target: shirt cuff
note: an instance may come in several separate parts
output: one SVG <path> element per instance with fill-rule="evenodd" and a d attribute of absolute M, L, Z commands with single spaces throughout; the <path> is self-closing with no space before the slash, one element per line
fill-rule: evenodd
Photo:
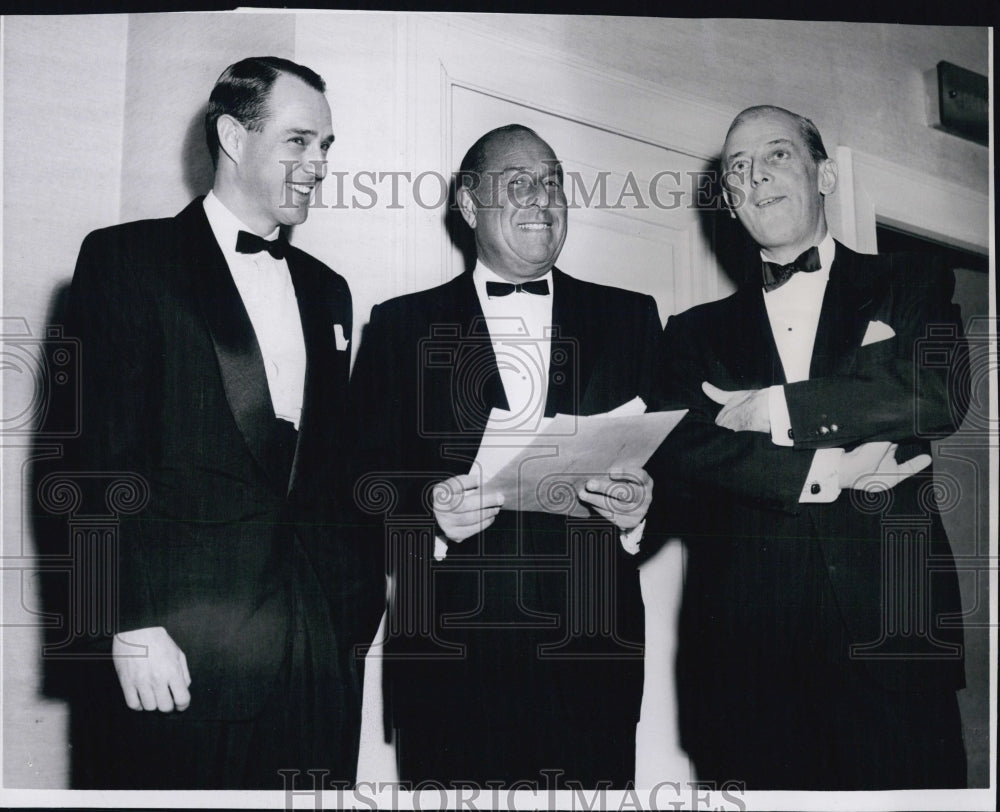
<path fill-rule="evenodd" d="M 435 535 L 433 556 L 435 561 L 441 562 L 446 558 L 448 550 L 448 543 L 446 539 L 439 535 Z"/>
<path fill-rule="evenodd" d="M 839 476 L 839 463 L 845 451 L 840 448 L 828 448 L 815 450 L 812 463 L 799 498 L 799 503 L 830 503 L 836 500 L 840 495 Z"/>
<path fill-rule="evenodd" d="M 629 530 L 620 530 L 620 541 L 624 550 L 631 555 L 636 555 L 639 551 L 639 547 L 643 534 L 646 523 L 645 517 L 639 524 Z"/>
<path fill-rule="evenodd" d="M 790 447 L 794 446 L 789 412 L 783 386 L 777 385 L 768 388 L 768 403 L 772 442 L 776 445 Z"/>

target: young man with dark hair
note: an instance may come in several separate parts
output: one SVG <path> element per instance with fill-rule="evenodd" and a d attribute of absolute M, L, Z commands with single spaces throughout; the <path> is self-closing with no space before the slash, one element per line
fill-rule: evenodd
<path fill-rule="evenodd" d="M 281 770 L 325 770 L 325 780 L 352 781 L 355 773 L 360 725 L 361 664 L 354 647 L 371 642 L 382 609 L 384 588 L 380 562 L 343 530 L 348 502 L 342 498 L 343 430 L 352 318 L 351 296 L 344 278 L 288 242 L 282 229 L 304 222 L 334 137 L 322 78 L 287 60 L 261 56 L 227 67 L 213 92 L 205 126 L 216 167 L 213 189 L 172 218 L 133 222 L 93 232 L 82 245 L 71 290 L 67 331 L 82 340 L 82 432 L 76 455 L 78 469 L 89 472 L 132 472 L 146 483 L 147 498 L 136 513 L 123 517 L 114 549 L 118 584 L 86 583 L 87 600 L 110 600 L 117 608 L 111 628 L 90 643 L 106 655 L 92 663 L 87 696 L 74 706 L 74 746 L 86 763 L 74 773 L 77 786 L 149 789 L 282 788 Z M 103 493 L 91 493 L 97 513 Z"/>

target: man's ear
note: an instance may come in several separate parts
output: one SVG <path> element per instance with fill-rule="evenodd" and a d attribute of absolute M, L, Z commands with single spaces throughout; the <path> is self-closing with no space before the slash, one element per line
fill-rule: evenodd
<path fill-rule="evenodd" d="M 217 133 L 219 141 L 220 150 L 226 154 L 235 164 L 239 164 L 247 133 L 246 128 L 237 119 L 225 113 L 219 117 L 216 123 Z"/>
<path fill-rule="evenodd" d="M 828 158 L 820 161 L 817 168 L 817 177 L 818 189 L 821 195 L 827 196 L 835 190 L 838 178 L 838 171 L 837 166 L 834 160 Z"/>
<path fill-rule="evenodd" d="M 466 186 L 462 185 L 456 189 L 456 200 L 463 218 L 471 229 L 475 230 L 477 222 L 477 208 L 472 194 Z"/>

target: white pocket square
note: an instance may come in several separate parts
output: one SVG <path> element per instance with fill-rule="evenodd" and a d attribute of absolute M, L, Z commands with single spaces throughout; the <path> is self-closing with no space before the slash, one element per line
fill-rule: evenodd
<path fill-rule="evenodd" d="M 869 321 L 862 343 L 862 347 L 882 341 L 888 340 L 896 335 L 893 329 L 887 324 L 878 320 Z"/>
<path fill-rule="evenodd" d="M 350 339 L 345 337 L 343 326 L 338 323 L 333 325 L 335 335 L 336 347 L 337 351 L 346 351 L 348 347 Z"/>

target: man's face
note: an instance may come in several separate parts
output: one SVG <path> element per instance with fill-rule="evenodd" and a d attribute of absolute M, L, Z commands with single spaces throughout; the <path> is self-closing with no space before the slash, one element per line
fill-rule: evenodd
<path fill-rule="evenodd" d="M 244 206 L 243 216 L 247 224 L 265 235 L 279 225 L 293 225 L 303 223 L 308 215 L 308 207 L 315 189 L 326 175 L 326 154 L 334 139 L 330 109 L 324 95 L 296 77 L 283 73 L 275 80 L 267 100 L 267 116 L 260 131 L 245 130 L 245 141 L 237 167 L 236 180 Z"/>
<path fill-rule="evenodd" d="M 771 111 L 742 121 L 729 135 L 723 148 L 722 163 L 725 185 L 738 218 L 759 246 L 769 252 L 777 261 L 787 262 L 822 239 L 826 231 L 823 196 L 832 192 L 836 182 L 836 170 L 831 160 L 814 162 L 793 118 Z"/>
<path fill-rule="evenodd" d="M 488 144 L 486 166 L 478 188 L 462 191 L 462 213 L 475 232 L 479 260 L 502 277 L 514 282 L 540 277 L 554 265 L 564 243 L 567 225 L 566 212 L 567 203 L 562 185 L 562 172 L 556 156 L 544 142 L 529 133 L 515 132 L 498 135 Z"/>

